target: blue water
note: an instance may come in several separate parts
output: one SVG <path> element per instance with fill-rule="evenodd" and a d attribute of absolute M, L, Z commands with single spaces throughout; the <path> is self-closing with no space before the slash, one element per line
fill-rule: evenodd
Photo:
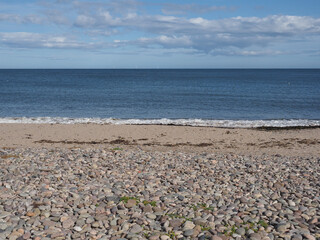
<path fill-rule="evenodd" d="M 0 118 L 11 117 L 42 117 L 97 118 L 144 119 L 158 119 L 162 118 L 175 119 L 212 119 L 245 120 L 292 119 L 320 119 L 320 69 L 312 69 L 253 70 L 246 69 L 242 70 L 162 70 L 0 70 Z"/>

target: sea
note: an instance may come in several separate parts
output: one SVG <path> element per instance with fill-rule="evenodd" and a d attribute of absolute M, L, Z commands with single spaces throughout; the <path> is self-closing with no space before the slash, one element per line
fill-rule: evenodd
<path fill-rule="evenodd" d="M 67 124 L 82 123 L 111 124 L 152 124 L 251 128 L 265 126 L 281 127 L 300 126 L 320 126 L 320 69 L 1 69 L 0 74 L 0 123 L 40 123 Z"/>

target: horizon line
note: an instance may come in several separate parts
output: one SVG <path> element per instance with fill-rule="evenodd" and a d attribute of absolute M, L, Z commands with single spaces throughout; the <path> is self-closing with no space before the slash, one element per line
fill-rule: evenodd
<path fill-rule="evenodd" d="M 300 70 L 298 69 L 305 70 L 320 70 L 320 67 L 313 67 L 309 68 L 305 67 L 294 67 L 274 68 L 259 68 L 251 67 L 253 68 L 248 67 L 244 68 L 239 67 L 239 68 L 235 67 L 229 68 L 182 68 L 1 68 L 0 66 L 0 70 L 291 70 L 295 69 Z"/>

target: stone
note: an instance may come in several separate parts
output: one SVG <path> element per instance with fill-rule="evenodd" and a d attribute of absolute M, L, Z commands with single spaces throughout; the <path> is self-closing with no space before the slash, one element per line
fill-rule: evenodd
<path fill-rule="evenodd" d="M 127 203 L 124 205 L 128 208 L 131 208 L 135 206 L 136 206 L 137 203 L 136 200 L 132 199 L 129 199 Z"/>
<path fill-rule="evenodd" d="M 316 240 L 316 238 L 310 234 L 305 234 L 307 233 L 303 234 L 303 236 L 307 239 L 312 240 Z"/>
<path fill-rule="evenodd" d="M 136 224 L 134 225 L 133 225 L 130 231 L 130 233 L 136 234 L 141 232 L 143 229 L 142 227 Z"/>
<path fill-rule="evenodd" d="M 291 200 L 288 201 L 289 206 L 293 207 L 296 206 L 295 202 Z"/>
<path fill-rule="evenodd" d="M 169 221 L 169 225 L 174 228 L 180 227 L 183 223 L 183 220 L 181 219 L 174 219 Z"/>
<path fill-rule="evenodd" d="M 236 231 L 236 233 L 242 236 L 244 236 L 246 232 L 244 228 L 238 228 Z"/>
<path fill-rule="evenodd" d="M 68 218 L 67 220 L 64 220 L 62 224 L 63 228 L 68 229 L 72 228 L 73 227 L 75 223 L 72 219 Z"/>
<path fill-rule="evenodd" d="M 158 235 L 153 235 L 149 237 L 149 240 L 159 240 L 160 238 L 160 236 Z"/>
<path fill-rule="evenodd" d="M 0 221 L 0 230 L 4 231 L 7 227 L 8 229 L 8 225 L 6 223 L 2 222 L 2 224 Z"/>
<path fill-rule="evenodd" d="M 216 235 L 215 235 L 211 237 L 211 240 L 222 240 L 222 238 Z"/>
<path fill-rule="evenodd" d="M 67 216 L 63 216 L 60 218 L 60 222 L 63 222 L 69 219 L 69 217 Z"/>
<path fill-rule="evenodd" d="M 297 235 L 293 235 L 291 239 L 292 240 L 301 240 L 304 238 L 299 234 L 295 234 Z"/>
<path fill-rule="evenodd" d="M 4 212 L 0 212 L 0 219 L 2 219 L 7 217 L 11 215 L 9 212 L 3 211 Z"/>
<path fill-rule="evenodd" d="M 147 217 L 148 218 L 153 220 L 156 219 L 157 216 L 154 214 L 150 214 L 152 213 L 146 215 Z"/>
<path fill-rule="evenodd" d="M 31 238 L 31 233 L 30 232 L 26 232 L 22 237 L 23 239 L 27 239 Z"/>
<path fill-rule="evenodd" d="M 278 224 L 276 227 L 276 231 L 280 233 L 283 233 L 287 231 L 290 226 L 290 224 Z"/>
<path fill-rule="evenodd" d="M 170 237 L 166 235 L 163 235 L 159 238 L 162 240 L 169 240 L 170 238 Z"/>
<path fill-rule="evenodd" d="M 78 226 L 75 226 L 73 229 L 78 232 L 82 231 L 82 228 Z"/>
<path fill-rule="evenodd" d="M 205 219 L 197 218 L 198 219 L 194 219 L 193 221 L 195 225 L 205 226 L 207 222 Z"/>
<path fill-rule="evenodd" d="M 253 233 L 251 234 L 250 235 L 250 239 L 253 240 L 261 240 L 261 235 L 257 233 Z"/>
<path fill-rule="evenodd" d="M 152 206 L 148 204 L 148 205 L 143 208 L 143 211 L 146 212 L 153 212 Z"/>
<path fill-rule="evenodd" d="M 184 224 L 183 229 L 183 231 L 189 230 L 194 228 L 195 226 L 195 224 L 194 223 L 190 221 L 186 221 Z"/>
<path fill-rule="evenodd" d="M 187 229 L 189 230 L 185 230 L 183 233 L 184 236 L 188 237 L 193 235 L 194 231 L 193 229 Z"/>

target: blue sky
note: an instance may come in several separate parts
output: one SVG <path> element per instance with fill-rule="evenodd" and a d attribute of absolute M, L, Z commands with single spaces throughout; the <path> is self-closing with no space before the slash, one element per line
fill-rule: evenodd
<path fill-rule="evenodd" d="M 179 0 L 164 1 L 122 0 L 89 1 L 75 0 L 29 0 L 0 0 L 0 68 L 298 68 L 320 68 L 320 0 L 314 0 L 264 0 L 203 0 L 199 1 Z"/>

